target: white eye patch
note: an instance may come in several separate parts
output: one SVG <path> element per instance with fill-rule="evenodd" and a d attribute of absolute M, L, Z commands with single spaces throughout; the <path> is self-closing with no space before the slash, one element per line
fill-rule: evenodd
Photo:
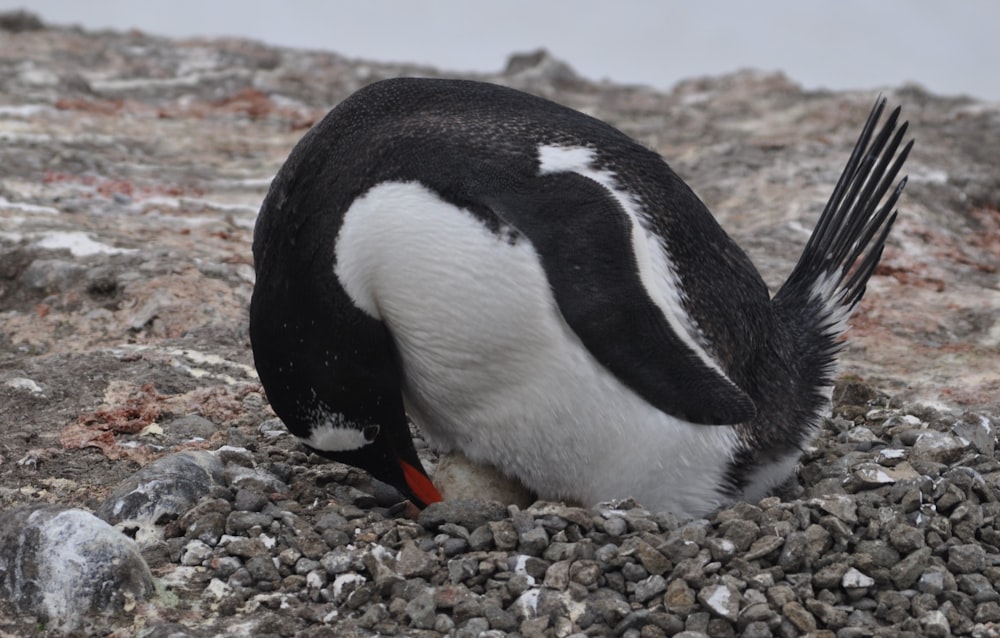
<path fill-rule="evenodd" d="M 314 425 L 308 438 L 302 437 L 306 444 L 315 449 L 332 452 L 343 452 L 359 449 L 373 442 L 380 431 L 379 425 L 370 425 L 360 428 L 346 424 L 346 420 L 340 414 L 330 417 Z"/>

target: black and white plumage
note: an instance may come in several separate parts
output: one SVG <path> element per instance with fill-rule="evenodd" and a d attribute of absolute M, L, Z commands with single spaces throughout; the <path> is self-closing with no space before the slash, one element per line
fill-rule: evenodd
<path fill-rule="evenodd" d="M 500 468 L 545 499 L 572 499 L 587 504 L 631 495 L 648 507 L 697 516 L 736 499 L 758 499 L 790 474 L 826 403 L 842 333 L 880 257 L 905 180 L 893 185 L 913 142 L 901 146 L 906 127 L 895 109 L 877 132 L 885 101 L 878 101 L 829 203 L 791 276 L 772 299 L 753 264 L 661 157 L 599 120 L 535 96 L 495 85 L 458 80 L 396 79 L 369 85 L 338 105 L 298 143 L 271 186 L 257 222 L 253 244 L 257 278 L 249 316 L 254 358 L 270 403 L 291 432 L 320 454 L 361 467 L 423 506 L 439 498 L 418 461 L 405 420 L 408 413 L 433 445 Z"/>

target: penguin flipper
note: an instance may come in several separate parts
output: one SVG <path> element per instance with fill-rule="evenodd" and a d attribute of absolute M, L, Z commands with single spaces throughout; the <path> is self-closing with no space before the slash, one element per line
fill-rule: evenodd
<path fill-rule="evenodd" d="M 632 221 L 607 188 L 584 176 L 570 171 L 539 176 L 519 188 L 487 197 L 485 202 L 495 214 L 526 236 L 537 252 L 561 314 L 591 354 L 619 380 L 658 409 L 689 422 L 714 425 L 742 423 L 752 418 L 757 410 L 749 396 L 677 335 L 642 283 L 632 240 Z"/>

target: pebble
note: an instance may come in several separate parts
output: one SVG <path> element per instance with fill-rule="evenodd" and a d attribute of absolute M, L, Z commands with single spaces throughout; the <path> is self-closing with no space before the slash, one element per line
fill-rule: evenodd
<path fill-rule="evenodd" d="M 214 454 L 204 451 L 186 451 L 162 457 L 141 469 L 119 485 L 96 510 L 95 514 L 110 524 L 124 531 L 141 546 L 151 546 L 163 538 L 162 521 L 180 516 L 206 496 L 216 487 L 224 486 L 223 465 Z"/>
<path fill-rule="evenodd" d="M 150 597 L 154 590 L 152 575 L 135 542 L 101 519 L 83 510 L 61 506 L 25 506 L 0 515 L 0 595 L 20 612 L 38 617 L 41 626 L 63 633 L 90 633 L 88 628 L 95 618 L 124 612 Z"/>

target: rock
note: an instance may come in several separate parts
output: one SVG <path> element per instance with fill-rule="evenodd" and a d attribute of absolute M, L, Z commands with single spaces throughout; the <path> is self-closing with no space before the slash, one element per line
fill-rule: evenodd
<path fill-rule="evenodd" d="M 238 491 L 246 489 L 262 493 L 284 493 L 289 490 L 288 485 L 272 473 L 262 468 L 255 468 L 247 467 L 237 464 L 231 463 L 225 466 L 224 474 L 226 483 L 232 488 Z"/>
<path fill-rule="evenodd" d="M 684 580 L 678 579 L 673 579 L 668 582 L 665 592 L 664 603 L 668 611 L 670 611 L 684 617 L 693 611 L 697 602 L 695 593 L 687 584 Z"/>
<path fill-rule="evenodd" d="M 817 627 L 815 617 L 800 603 L 796 601 L 791 601 L 786 603 L 782 607 L 782 612 L 786 618 L 799 632 L 806 633 L 815 631 Z"/>
<path fill-rule="evenodd" d="M 927 561 L 931 554 L 930 548 L 924 547 L 912 552 L 904 558 L 896 565 L 891 568 L 890 573 L 893 582 L 897 587 L 905 589 L 909 587 L 916 581 L 927 565 Z"/>
<path fill-rule="evenodd" d="M 719 584 L 702 588 L 698 593 L 697 599 L 713 614 L 731 622 L 736 622 L 739 612 L 741 599 L 739 592 L 728 586 Z"/>
<path fill-rule="evenodd" d="M 817 498 L 809 500 L 811 505 L 814 505 L 831 514 L 848 525 L 856 524 L 858 520 L 856 503 L 852 499 L 842 496 L 833 496 L 835 497 Z"/>
<path fill-rule="evenodd" d="M 662 576 L 658 574 L 654 574 L 637 583 L 635 588 L 634 595 L 636 600 L 641 603 L 645 603 L 665 591 L 667 586 L 666 579 Z"/>
<path fill-rule="evenodd" d="M 23 613 L 38 616 L 45 625 L 63 632 L 90 631 L 108 616 L 133 612 L 137 603 L 146 600 L 154 591 L 152 576 L 135 543 L 102 520 L 83 510 L 54 506 L 20 508 L 4 512 L 0 519 L 0 592 Z"/>
<path fill-rule="evenodd" d="M 968 443 L 953 435 L 933 430 L 928 430 L 920 434 L 913 446 L 912 453 L 914 457 L 941 463 L 949 463 L 957 459 L 960 454 L 968 448 Z"/>
<path fill-rule="evenodd" d="M 870 587 L 876 583 L 873 578 L 852 567 L 846 570 L 842 576 L 841 585 L 844 589 L 862 589 Z"/>
<path fill-rule="evenodd" d="M 433 574 L 438 564 L 437 559 L 431 554 L 418 549 L 413 541 L 407 541 L 403 545 L 398 554 L 396 560 L 396 569 L 400 576 L 407 578 L 418 576 L 428 577 Z"/>
<path fill-rule="evenodd" d="M 162 520 L 178 517 L 217 487 L 224 485 L 222 463 L 210 452 L 197 451 L 176 453 L 162 458 L 141 469 L 119 485 L 97 510 L 95 515 L 131 536 L 141 547 L 150 546 L 163 538 Z"/>
<path fill-rule="evenodd" d="M 474 500 L 454 500 L 434 503 L 421 511 L 418 520 L 427 529 L 435 530 L 445 523 L 452 523 L 460 525 L 471 531 L 490 522 L 504 519 L 507 514 L 506 507 L 500 503 Z"/>
<path fill-rule="evenodd" d="M 929 638 L 943 638 L 952 635 L 950 624 L 945 614 L 938 610 L 933 610 L 928 612 L 919 619 L 923 634 Z"/>
<path fill-rule="evenodd" d="M 948 553 L 948 567 L 951 572 L 957 574 L 967 574 L 980 572 L 986 566 L 986 551 L 981 545 L 975 544 L 963 544 L 950 547 Z"/>

